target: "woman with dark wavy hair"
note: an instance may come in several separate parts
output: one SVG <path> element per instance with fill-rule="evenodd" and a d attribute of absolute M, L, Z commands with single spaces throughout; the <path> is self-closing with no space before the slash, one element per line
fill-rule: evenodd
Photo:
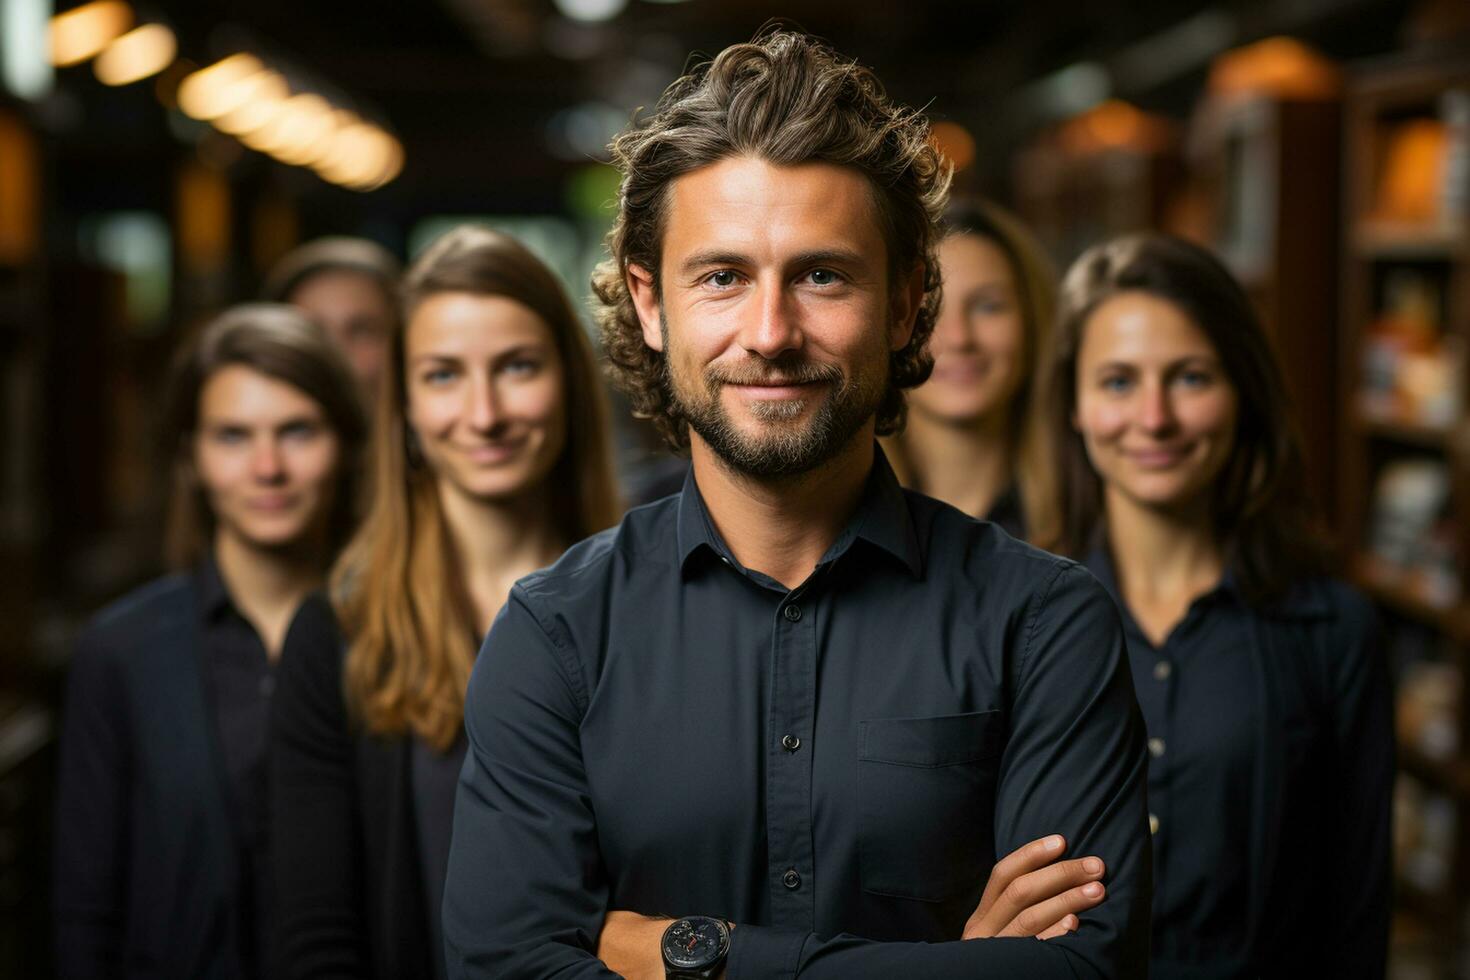
<path fill-rule="evenodd" d="M 558 280 L 514 238 L 466 225 L 442 236 L 413 263 L 402 285 L 403 324 L 392 335 L 373 441 L 375 476 L 370 512 L 333 572 L 330 599 L 309 599 L 285 647 L 275 714 L 272 764 L 282 975 L 289 977 L 353 976 L 403 980 L 444 976 L 438 912 L 448 860 L 453 799 L 465 749 L 462 723 L 466 685 L 480 643 L 515 580 L 554 560 L 568 545 L 614 522 L 621 511 L 612 474 L 605 401 L 589 341 Z"/>
<path fill-rule="evenodd" d="M 1303 481 L 1301 450 L 1280 370 L 1245 293 L 1213 255 L 1180 239 L 1146 234 L 1091 248 L 1075 262 L 1063 282 L 1051 391 L 1062 485 L 1056 549 L 1081 558 L 1110 591 L 1122 615 L 1135 687 L 1149 733 L 1149 801 L 1154 850 L 1152 977 L 1383 977 L 1389 906 L 1389 809 L 1393 764 L 1386 667 L 1372 607 L 1362 596 L 1332 578 Z"/>

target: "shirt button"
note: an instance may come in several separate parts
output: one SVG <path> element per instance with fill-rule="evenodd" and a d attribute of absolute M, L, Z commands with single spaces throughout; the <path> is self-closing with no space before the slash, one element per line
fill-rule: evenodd
<path fill-rule="evenodd" d="M 802 616 L 802 612 L 799 606 L 792 604 L 786 606 L 783 613 L 785 618 L 790 622 L 794 623 L 799 621 Z"/>
<path fill-rule="evenodd" d="M 801 883 L 801 878 L 798 872 L 793 868 L 784 872 L 781 879 L 784 886 L 790 890 L 794 890 L 800 887 Z"/>
<path fill-rule="evenodd" d="M 1165 681 L 1171 676 L 1172 670 L 1172 666 L 1170 662 L 1166 660 L 1161 660 L 1155 664 L 1153 671 L 1154 679 L 1158 681 Z"/>
<path fill-rule="evenodd" d="M 1158 832 L 1160 824 L 1159 818 L 1150 812 L 1148 818 L 1150 833 L 1155 834 Z"/>
<path fill-rule="evenodd" d="M 1161 757 L 1165 751 L 1165 741 L 1161 738 L 1156 737 L 1148 739 L 1147 743 L 1149 754 L 1156 758 Z"/>
<path fill-rule="evenodd" d="M 781 744 L 788 752 L 795 752 L 800 748 L 801 742 L 800 738 L 792 734 L 788 734 L 782 737 Z"/>

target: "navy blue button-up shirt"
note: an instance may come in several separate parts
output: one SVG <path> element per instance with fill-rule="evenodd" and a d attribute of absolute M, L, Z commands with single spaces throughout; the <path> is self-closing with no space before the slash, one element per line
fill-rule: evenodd
<path fill-rule="evenodd" d="M 691 474 L 681 494 L 630 512 L 619 527 L 573 547 L 558 564 L 517 584 L 474 668 L 465 711 L 470 748 L 458 796 L 443 919 L 450 977 L 612 977 L 593 952 L 608 909 L 667 915 L 708 914 L 734 921 L 728 977 L 1139 977 L 1146 969 L 1150 888 L 1143 729 L 1132 691 L 1117 614 L 1106 594 L 1081 566 L 1031 548 L 934 500 L 901 489 L 880 453 L 854 517 L 808 578 L 794 590 L 738 563 L 710 522 Z M 1095 854 L 1106 860 L 1108 898 L 1064 938 L 957 941 L 998 856 L 1047 833 L 1064 833 L 1074 855 Z"/>

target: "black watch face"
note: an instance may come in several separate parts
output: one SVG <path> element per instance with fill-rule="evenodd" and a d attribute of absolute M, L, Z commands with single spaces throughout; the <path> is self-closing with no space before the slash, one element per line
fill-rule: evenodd
<path fill-rule="evenodd" d="M 664 958 L 667 964 L 678 969 L 699 969 L 717 963 L 726 951 L 727 931 L 718 920 L 706 918 L 686 918 L 675 922 L 665 933 L 663 943 Z"/>

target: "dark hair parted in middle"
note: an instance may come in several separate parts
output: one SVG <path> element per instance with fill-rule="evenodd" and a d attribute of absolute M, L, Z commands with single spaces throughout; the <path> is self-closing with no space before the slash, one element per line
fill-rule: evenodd
<path fill-rule="evenodd" d="M 1077 358 L 1089 319 L 1106 300 L 1123 293 L 1140 292 L 1174 303 L 1204 334 L 1218 354 L 1225 373 L 1238 395 L 1239 413 L 1232 454 L 1215 484 L 1212 514 L 1224 551 L 1244 593 L 1256 602 L 1281 598 L 1295 582 L 1326 571 L 1327 553 L 1316 509 L 1306 490 L 1301 441 L 1280 367 L 1247 295 L 1225 266 L 1206 249 L 1169 235 L 1145 234 L 1122 237 L 1087 250 L 1069 269 L 1062 284 L 1049 387 L 1061 492 L 1055 538 L 1041 544 L 1065 555 L 1080 556 L 1091 546 L 1103 520 L 1103 483 L 1090 464 L 1082 439 L 1072 424 L 1077 407 Z"/>
<path fill-rule="evenodd" d="M 678 177 L 730 157 L 749 156 L 778 165 L 822 162 L 854 168 L 866 176 L 873 188 L 878 221 L 887 246 L 890 286 L 921 265 L 926 293 L 908 345 L 890 355 L 890 387 L 877 415 L 877 433 L 886 435 L 901 429 L 905 407 L 903 390 L 924 382 L 933 365 L 926 348 L 939 299 L 938 224 L 947 196 L 951 169 L 929 140 L 929 125 L 924 115 L 890 101 L 871 71 L 843 58 L 816 38 L 788 31 L 774 31 L 745 44 L 734 45 L 676 81 L 663 94 L 650 121 L 621 133 L 611 144 L 613 162 L 623 172 L 617 219 L 607 238 L 610 254 L 593 275 L 603 345 L 613 380 L 627 393 L 636 416 L 650 418 L 676 451 L 688 447 L 688 426 L 666 387 L 664 355 L 646 346 L 625 278 L 629 263 L 647 269 L 657 287 L 668 187 Z"/>
<path fill-rule="evenodd" d="M 171 568 L 187 568 L 211 548 L 216 523 L 195 470 L 190 445 L 198 426 L 201 393 L 212 376 L 228 366 L 239 365 L 296 388 L 318 403 L 339 441 L 338 484 L 328 524 L 329 546 L 334 554 L 353 531 L 360 502 L 357 492 L 368 430 L 356 382 L 345 360 L 320 326 L 294 307 L 270 303 L 249 303 L 229 308 L 206 324 L 181 351 L 175 361 L 164 414 L 164 450 L 173 457 L 170 503 L 165 522 L 165 553 Z"/>

